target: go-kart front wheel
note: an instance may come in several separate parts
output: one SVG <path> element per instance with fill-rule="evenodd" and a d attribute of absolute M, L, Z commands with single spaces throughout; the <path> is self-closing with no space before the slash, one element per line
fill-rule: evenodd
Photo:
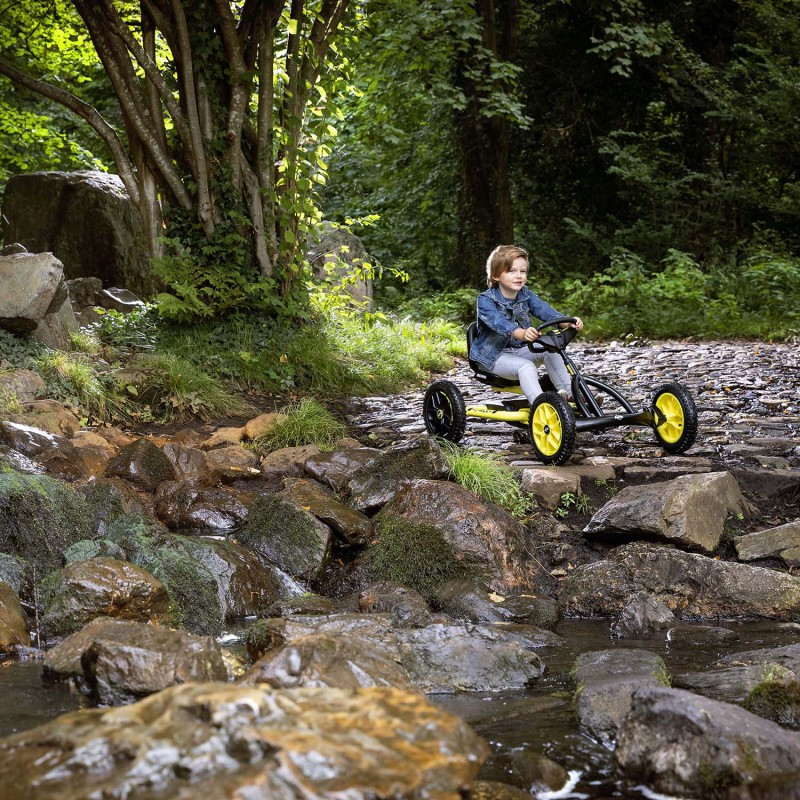
<path fill-rule="evenodd" d="M 564 464 L 573 451 L 575 440 L 575 418 L 571 406 L 556 392 L 544 392 L 537 396 L 531 406 L 529 422 L 529 440 L 538 459 L 545 464 L 558 465 Z"/>
<path fill-rule="evenodd" d="M 688 390 L 679 383 L 668 383 L 658 388 L 653 394 L 651 408 L 654 419 L 654 430 L 656 438 L 663 448 L 670 453 L 682 453 L 691 447 L 695 440 L 698 428 L 698 419 L 695 404 Z"/>
<path fill-rule="evenodd" d="M 426 391 L 423 404 L 423 414 L 426 430 L 431 434 L 453 442 L 459 442 L 465 432 L 467 419 L 463 396 L 455 384 L 446 380 L 439 380 L 431 384 Z"/>

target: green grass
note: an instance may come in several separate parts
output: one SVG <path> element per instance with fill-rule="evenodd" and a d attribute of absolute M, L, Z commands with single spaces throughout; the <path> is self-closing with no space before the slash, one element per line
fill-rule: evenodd
<path fill-rule="evenodd" d="M 15 392 L 5 390 L 0 387 L 0 419 L 4 418 L 9 415 L 20 414 L 23 410 L 19 400 Z"/>
<path fill-rule="evenodd" d="M 503 508 L 518 517 L 524 517 L 531 511 L 532 505 L 531 501 L 523 492 L 511 468 L 495 458 L 462 448 L 448 442 L 443 442 L 442 447 L 453 479 L 487 501 Z"/>
<path fill-rule="evenodd" d="M 260 454 L 287 447 L 315 444 L 322 449 L 332 448 L 336 441 L 346 435 L 346 427 L 327 408 L 314 398 L 308 397 L 295 404 L 288 407 L 285 412 L 285 419 L 279 421 L 263 436 L 254 441 L 253 448 Z"/>

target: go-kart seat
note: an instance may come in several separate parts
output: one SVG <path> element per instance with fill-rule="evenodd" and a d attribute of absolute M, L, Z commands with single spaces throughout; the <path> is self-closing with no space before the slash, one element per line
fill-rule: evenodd
<path fill-rule="evenodd" d="M 468 363 L 475 373 L 474 377 L 480 382 L 498 388 L 505 388 L 519 386 L 519 382 L 515 380 L 505 379 L 491 373 L 486 370 L 477 362 L 468 358 Z M 467 352 L 469 353 L 472 344 L 477 334 L 477 322 L 473 321 L 467 328 Z"/>

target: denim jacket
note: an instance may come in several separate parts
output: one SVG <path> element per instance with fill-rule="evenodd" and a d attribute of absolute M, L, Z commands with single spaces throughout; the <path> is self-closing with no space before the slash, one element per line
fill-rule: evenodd
<path fill-rule="evenodd" d="M 475 361 L 488 371 L 492 370 L 502 350 L 508 347 L 521 348 L 528 343 L 514 339 L 512 335 L 514 330 L 519 327 L 524 328 L 532 327 L 531 316 L 543 322 L 562 315 L 526 287 L 522 287 L 514 300 L 504 297 L 499 287 L 495 286 L 480 294 L 477 300 L 477 333 L 469 353 L 469 359 Z"/>

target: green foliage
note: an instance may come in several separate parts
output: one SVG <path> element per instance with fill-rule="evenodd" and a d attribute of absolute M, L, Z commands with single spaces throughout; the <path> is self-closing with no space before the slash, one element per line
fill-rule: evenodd
<path fill-rule="evenodd" d="M 565 492 L 560 495 L 560 503 L 554 514 L 560 518 L 565 518 L 569 513 L 570 508 L 576 506 L 577 498 L 572 492 Z"/>
<path fill-rule="evenodd" d="M 43 346 L 26 336 L 17 336 L 5 330 L 0 327 L 0 370 L 13 369 L 29 369 L 44 350 Z"/>
<path fill-rule="evenodd" d="M 448 442 L 440 442 L 449 468 L 451 477 L 457 482 L 474 492 L 487 501 L 503 508 L 518 517 L 525 517 L 532 509 L 531 499 L 522 492 L 512 469 L 497 458 L 465 449 Z"/>
<path fill-rule="evenodd" d="M 0 386 L 0 419 L 8 418 L 6 416 L 22 413 L 22 407 L 18 398 L 15 392 L 7 390 Z"/>
<path fill-rule="evenodd" d="M 95 332 L 88 329 L 80 329 L 77 331 L 69 331 L 69 345 L 71 351 L 83 353 L 89 355 L 95 355 L 99 353 L 101 349 L 101 344 Z"/>
<path fill-rule="evenodd" d="M 155 306 L 150 303 L 124 314 L 115 310 L 97 310 L 100 315 L 100 320 L 91 326 L 91 331 L 99 340 L 103 344 L 120 353 L 141 352 L 152 351 L 156 346 L 158 339 L 158 319 Z"/>
<path fill-rule="evenodd" d="M 285 411 L 285 418 L 280 420 L 263 436 L 256 439 L 253 444 L 255 450 L 261 455 L 279 448 L 314 444 L 323 449 L 331 449 L 336 441 L 346 435 L 346 427 L 328 409 L 317 400 L 307 396 L 297 403 L 289 406 Z"/>
<path fill-rule="evenodd" d="M 478 569 L 459 560 L 439 529 L 428 524 L 415 524 L 404 518 L 380 513 L 376 521 L 376 541 L 368 550 L 367 557 L 370 570 L 377 580 L 393 581 L 417 590 L 430 602 L 433 598 L 438 587 L 448 581 L 480 577 Z"/>

